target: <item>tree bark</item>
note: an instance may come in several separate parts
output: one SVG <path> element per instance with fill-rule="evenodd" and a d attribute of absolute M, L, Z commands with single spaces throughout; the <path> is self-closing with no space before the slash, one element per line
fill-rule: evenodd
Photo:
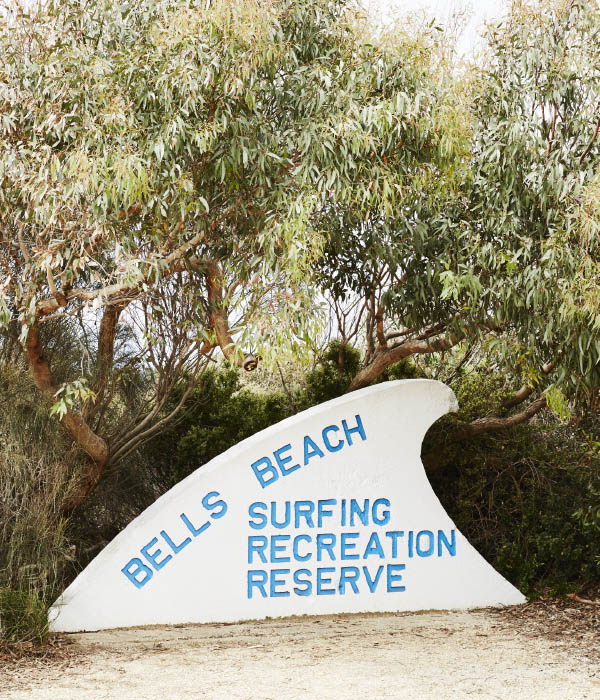
<path fill-rule="evenodd" d="M 218 344 L 227 360 L 240 367 L 244 367 L 244 358 L 238 351 L 230 332 L 223 293 L 224 282 L 222 270 L 216 262 L 205 262 L 207 291 L 209 310 L 209 321 L 215 333 Z"/>
<path fill-rule="evenodd" d="M 89 411 L 84 414 L 85 421 L 90 421 L 97 413 L 101 406 L 112 368 L 114 359 L 114 347 L 118 321 L 121 314 L 129 302 L 123 302 L 119 304 L 107 305 L 104 309 L 98 336 L 98 352 L 96 366 L 96 375 L 93 390 L 96 395 L 96 401 L 90 405 Z"/>
<path fill-rule="evenodd" d="M 535 392 L 535 388 L 531 385 L 528 384 L 523 386 L 511 397 L 505 400 L 502 405 L 505 409 L 511 408 L 522 403 Z M 554 365 L 551 361 L 542 366 L 542 371 L 544 374 L 548 374 L 553 370 Z"/>
<path fill-rule="evenodd" d="M 97 483 L 104 468 L 108 462 L 109 448 L 105 440 L 93 432 L 81 415 L 74 411 L 68 410 L 61 422 L 74 441 L 89 457 L 88 469 L 81 475 L 76 488 L 63 505 L 64 510 L 69 511 L 79 505 L 87 496 Z M 37 322 L 29 330 L 24 349 L 29 368 L 36 386 L 41 393 L 53 400 L 57 390 L 48 361 L 44 358 Z"/>
<path fill-rule="evenodd" d="M 448 337 L 444 338 L 408 340 L 392 348 L 379 347 L 371 361 L 356 374 L 347 391 L 351 392 L 367 386 L 377 379 L 389 366 L 413 354 L 426 354 L 450 349 L 461 340 L 463 336 L 452 338 Z"/>

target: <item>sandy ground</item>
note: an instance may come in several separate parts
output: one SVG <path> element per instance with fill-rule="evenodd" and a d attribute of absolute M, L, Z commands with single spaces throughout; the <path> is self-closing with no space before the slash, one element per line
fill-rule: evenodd
<path fill-rule="evenodd" d="M 553 612 L 538 611 L 536 620 L 523 619 L 522 612 L 512 616 L 509 611 L 438 612 L 414 614 L 342 615 L 229 624 L 143 628 L 71 635 L 68 655 L 48 662 L 22 661 L 0 668 L 0 699 L 5 700 L 182 700 L 201 698 L 216 700 L 369 699 L 451 700 L 457 698 L 571 700 L 600 699 L 600 650 L 595 630 L 544 626 Z M 573 610 L 571 616 L 588 612 Z"/>

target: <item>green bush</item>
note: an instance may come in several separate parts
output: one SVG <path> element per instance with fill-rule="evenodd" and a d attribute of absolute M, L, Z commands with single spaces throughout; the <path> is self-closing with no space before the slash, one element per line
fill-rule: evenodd
<path fill-rule="evenodd" d="M 505 377 L 485 371 L 476 371 L 458 383 L 455 389 L 461 407 L 457 417 L 446 417 L 433 426 L 425 440 L 425 452 L 436 449 L 445 454 L 445 464 L 430 475 L 432 485 L 447 511 L 470 542 L 501 573 L 524 592 L 531 594 L 545 586 L 560 594 L 577 586 L 598 586 L 600 581 L 600 459 L 583 421 L 564 425 L 548 412 L 534 422 L 455 443 L 448 442 L 458 419 L 468 420 L 497 411 L 502 401 L 508 395 Z M 597 429 L 596 419 L 588 418 L 588 430 Z"/>
<path fill-rule="evenodd" d="M 155 465 L 165 483 L 172 485 L 229 448 L 242 440 L 290 415 L 291 411 L 288 399 L 283 393 L 261 392 L 253 388 L 242 386 L 237 370 L 225 368 L 207 372 L 189 400 L 185 416 L 178 424 L 171 426 L 149 445 L 145 452 Z"/>
<path fill-rule="evenodd" d="M 304 388 L 300 391 L 301 403 L 306 408 L 326 401 L 344 394 L 360 367 L 360 354 L 354 347 L 343 345 L 338 341 L 332 341 L 329 345 L 315 368 L 306 374 Z"/>
<path fill-rule="evenodd" d="M 49 631 L 49 627 L 47 615 L 49 606 L 36 593 L 6 588 L 0 588 L 0 641 L 11 642 L 24 642 L 29 641 L 40 644 L 45 642 Z"/>

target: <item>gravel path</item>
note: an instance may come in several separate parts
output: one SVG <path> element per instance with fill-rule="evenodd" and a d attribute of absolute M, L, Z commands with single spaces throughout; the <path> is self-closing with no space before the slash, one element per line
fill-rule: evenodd
<path fill-rule="evenodd" d="M 557 606 L 536 604 L 503 610 L 374 615 L 341 615 L 241 623 L 128 629 L 68 636 L 69 645 L 53 657 L 20 658 L 0 665 L 0 699 L 5 700 L 183 700 L 201 698 L 216 700 L 296 700 L 309 697 L 324 700 L 345 698 L 450 700 L 468 698 L 535 700 L 579 700 L 600 698 L 600 654 L 597 611 L 568 603 Z"/>

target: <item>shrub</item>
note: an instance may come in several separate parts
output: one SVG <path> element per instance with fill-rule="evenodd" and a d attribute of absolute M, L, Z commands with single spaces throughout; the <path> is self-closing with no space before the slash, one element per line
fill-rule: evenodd
<path fill-rule="evenodd" d="M 581 585 L 599 586 L 600 577 L 600 459 L 589 431 L 598 427 L 594 418 L 565 425 L 547 411 L 534 422 L 452 444 L 447 442 L 457 419 L 446 416 L 433 426 L 425 439 L 425 451 L 443 448 L 446 464 L 430 475 L 432 486 L 449 514 L 474 547 L 501 573 L 524 592 L 531 594 L 543 587 L 549 587 L 558 594 Z M 454 388 L 460 403 L 459 419 L 469 420 L 496 410 L 507 394 L 505 377 L 477 369 Z"/>
<path fill-rule="evenodd" d="M 300 392 L 304 409 L 342 395 L 347 389 L 360 367 L 360 353 L 350 345 L 342 345 L 339 341 L 335 340 L 329 344 L 315 368 L 306 374 L 304 390 Z"/>
<path fill-rule="evenodd" d="M 47 615 L 48 609 L 47 603 L 39 597 L 36 593 L 6 588 L 0 588 L 0 641 L 13 642 L 24 642 L 29 641 L 41 644 L 45 642 L 48 635 L 49 627 Z"/>
<path fill-rule="evenodd" d="M 229 448 L 242 440 L 290 415 L 291 410 L 287 397 L 282 393 L 257 391 L 254 387 L 242 386 L 237 370 L 226 368 L 207 371 L 189 401 L 184 419 L 169 427 L 160 437 L 149 444 L 145 453 L 155 466 L 160 478 L 168 485 L 172 485 Z"/>

